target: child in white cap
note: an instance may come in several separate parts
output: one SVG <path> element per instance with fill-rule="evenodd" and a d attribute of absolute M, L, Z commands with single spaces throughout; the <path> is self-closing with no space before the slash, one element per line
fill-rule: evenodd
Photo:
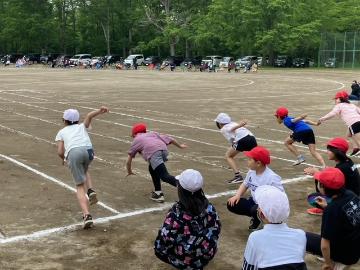
<path fill-rule="evenodd" d="M 176 202 L 169 211 L 155 241 L 155 255 L 164 262 L 172 265 L 178 269 L 203 269 L 215 255 L 217 251 L 217 245 L 221 228 L 219 217 L 213 205 L 207 199 L 202 189 L 203 185 L 203 180 L 202 175 L 198 171 L 191 169 L 187 169 L 178 176 L 175 177 L 179 180 L 178 190 L 179 202 Z"/>
<path fill-rule="evenodd" d="M 306 270 L 306 265 L 304 261 L 306 245 L 306 239 L 305 232 L 299 229 L 295 229 L 289 228 L 285 222 L 288 218 L 290 212 L 289 201 L 286 193 L 273 186 L 268 185 L 264 185 L 257 188 L 255 192 L 255 197 L 258 204 L 258 215 L 264 224 L 264 228 L 250 234 L 246 247 L 244 255 L 243 270 L 272 269 L 283 269 Z"/>
<path fill-rule="evenodd" d="M 238 125 L 238 123 L 232 121 L 230 116 L 225 113 L 219 113 L 215 120 L 217 126 L 220 130 L 223 135 L 230 144 L 231 146 L 226 153 L 225 157 L 229 165 L 235 174 L 233 179 L 228 181 L 229 184 L 240 183 L 243 179 L 237 166 L 234 157 L 240 152 L 253 150 L 252 149 L 257 146 L 257 142 L 254 136 L 248 129 L 244 127 L 247 124 L 246 121 L 241 121 Z"/>
<path fill-rule="evenodd" d="M 92 217 L 89 212 L 89 204 L 96 204 L 98 200 L 95 192 L 92 188 L 92 182 L 88 170 L 88 166 L 94 158 L 94 153 L 91 141 L 87 131 L 91 123 L 92 119 L 98 115 L 108 112 L 108 108 L 102 106 L 100 109 L 91 112 L 86 115 L 83 123 L 79 124 L 79 120 L 80 116 L 78 111 L 74 109 L 65 110 L 63 116 L 63 120 L 65 127 L 60 130 L 57 134 L 55 140 L 57 143 L 57 151 L 59 156 L 62 160 L 64 166 L 65 162 L 66 162 L 71 172 L 77 188 L 77 198 L 83 214 L 84 229 L 90 228 L 93 224 Z M 86 195 L 88 196 L 89 200 L 87 199 Z"/>

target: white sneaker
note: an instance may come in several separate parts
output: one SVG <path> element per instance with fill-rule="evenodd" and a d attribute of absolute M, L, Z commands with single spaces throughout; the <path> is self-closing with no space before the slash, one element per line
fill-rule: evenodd
<path fill-rule="evenodd" d="M 298 158 L 297 161 L 296 161 L 291 165 L 295 166 L 300 164 L 304 162 L 305 162 L 305 158 L 302 156 Z"/>

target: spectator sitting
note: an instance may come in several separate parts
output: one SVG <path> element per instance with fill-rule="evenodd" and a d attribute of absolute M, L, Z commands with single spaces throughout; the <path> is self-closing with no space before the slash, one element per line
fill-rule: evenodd
<path fill-rule="evenodd" d="M 250 234 L 246 247 L 244 257 L 243 270 L 249 270 L 266 269 L 279 270 L 284 269 L 303 270 L 307 269 L 304 260 L 306 244 L 306 239 L 305 232 L 299 229 L 295 229 L 289 228 L 285 222 L 289 215 L 290 210 L 288 198 L 286 193 L 273 186 L 264 185 L 257 188 L 255 192 L 255 197 L 258 204 L 258 215 L 265 225 L 263 229 L 254 232 Z"/>
<path fill-rule="evenodd" d="M 360 98 L 360 87 L 359 83 L 355 80 L 354 80 L 351 86 L 352 91 L 351 92 L 350 97 L 349 95 L 349 100 L 354 100 L 358 101 Z"/>
<path fill-rule="evenodd" d="M 359 196 L 348 190 L 344 189 L 345 179 L 344 174 L 337 168 L 328 168 L 314 174 L 314 179 L 319 181 L 318 186 L 321 194 L 331 198 L 331 202 L 327 203 L 326 199 L 320 196 L 315 200 L 324 210 L 322 218 L 321 231 L 321 235 L 310 233 L 306 233 L 307 241 L 307 245 L 306 250 L 309 252 L 324 258 L 323 270 L 340 270 L 344 269 L 348 266 L 355 264 L 359 261 L 360 253 L 360 201 Z"/>
<path fill-rule="evenodd" d="M 179 201 L 174 204 L 167 214 L 164 223 L 160 229 L 157 237 L 155 241 L 155 255 L 161 260 L 179 269 L 203 269 L 215 255 L 217 251 L 217 245 L 221 229 L 221 225 L 218 214 L 212 204 L 207 200 L 202 189 L 203 185 L 203 179 L 200 173 L 195 170 L 189 169 L 184 171 L 176 177 L 179 181 L 178 190 Z"/>

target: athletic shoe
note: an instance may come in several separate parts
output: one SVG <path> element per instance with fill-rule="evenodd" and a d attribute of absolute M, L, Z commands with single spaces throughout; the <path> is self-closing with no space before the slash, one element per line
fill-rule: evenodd
<path fill-rule="evenodd" d="M 309 208 L 311 209 L 307 209 L 307 213 L 311 215 L 313 215 L 322 216 L 323 214 L 323 209 L 317 208 Z"/>
<path fill-rule="evenodd" d="M 95 191 L 91 189 L 90 188 L 87 192 L 87 193 L 89 200 L 90 205 L 93 205 L 97 203 L 98 202 L 97 195 Z"/>
<path fill-rule="evenodd" d="M 164 202 L 164 194 L 161 192 L 159 195 L 157 194 L 153 191 L 152 191 L 150 199 L 157 202 L 162 203 Z"/>
<path fill-rule="evenodd" d="M 298 158 L 297 161 L 296 161 L 291 165 L 295 166 L 300 164 L 304 162 L 305 162 L 305 158 L 302 156 Z"/>
<path fill-rule="evenodd" d="M 360 150 L 359 148 L 354 148 L 351 154 L 349 155 L 352 156 L 353 156 L 357 154 Z"/>
<path fill-rule="evenodd" d="M 258 218 L 256 219 L 252 217 L 250 221 L 250 224 L 248 228 L 249 230 L 253 231 L 257 230 L 261 223 L 261 222 Z"/>
<path fill-rule="evenodd" d="M 228 179 L 228 184 L 235 184 L 242 183 L 243 181 L 243 177 L 239 174 L 240 175 L 235 175 L 233 179 L 229 180 Z"/>
<path fill-rule="evenodd" d="M 93 225 L 93 223 L 92 216 L 89 214 L 84 217 L 83 218 L 83 223 L 84 221 L 83 228 L 84 229 L 88 229 L 92 227 Z"/>

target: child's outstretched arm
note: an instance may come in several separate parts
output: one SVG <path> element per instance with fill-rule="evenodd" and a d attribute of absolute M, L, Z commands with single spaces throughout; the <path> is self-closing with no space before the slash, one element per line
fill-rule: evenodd
<path fill-rule="evenodd" d="M 307 119 L 303 121 L 305 122 L 305 123 L 316 126 L 318 126 L 322 123 L 320 121 L 314 122 L 316 121 L 308 120 Z"/>
<path fill-rule="evenodd" d="M 58 141 L 57 144 L 57 150 L 58 156 L 62 159 L 63 163 L 64 166 L 64 157 L 65 159 L 64 153 L 65 155 L 64 141 Z"/>
<path fill-rule="evenodd" d="M 132 172 L 132 167 L 131 169 L 132 161 L 133 157 L 130 155 L 129 154 L 127 160 L 126 164 L 127 174 L 126 176 L 134 175 L 136 174 Z"/>
<path fill-rule="evenodd" d="M 240 124 L 238 124 L 232 128 L 231 127 L 231 132 L 234 132 L 235 130 L 244 126 L 247 124 L 247 120 L 243 120 L 238 123 Z"/>
<path fill-rule="evenodd" d="M 300 115 L 301 116 L 295 118 L 291 120 L 294 124 L 295 123 L 299 121 L 304 120 L 307 116 L 307 114 L 304 114 Z"/>
<path fill-rule="evenodd" d="M 181 149 L 182 149 L 189 147 L 185 144 L 180 144 L 174 139 L 172 139 L 171 144 L 172 144 Z"/>
<path fill-rule="evenodd" d="M 93 111 L 87 114 L 84 120 L 84 124 L 87 129 L 90 126 L 92 119 L 93 118 L 101 114 L 103 114 L 109 112 L 109 109 L 107 107 L 103 106 L 102 106 L 97 110 Z"/>
<path fill-rule="evenodd" d="M 244 195 L 248 188 L 246 187 L 244 183 L 242 183 L 234 196 L 228 199 L 228 204 L 229 202 L 230 206 L 233 206 L 239 202 L 240 198 Z"/>

